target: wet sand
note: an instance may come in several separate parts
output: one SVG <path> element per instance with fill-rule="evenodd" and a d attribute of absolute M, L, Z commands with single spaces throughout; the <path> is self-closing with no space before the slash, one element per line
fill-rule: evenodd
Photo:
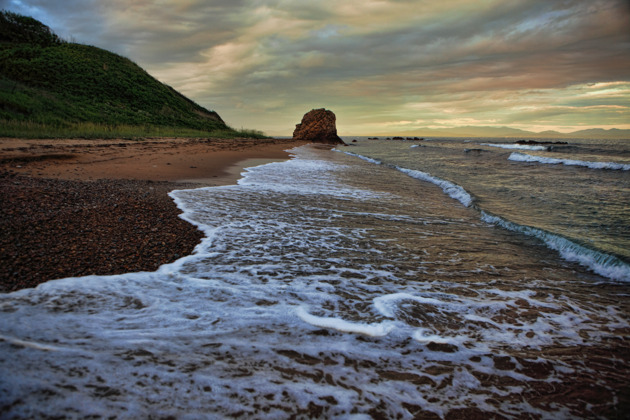
<path fill-rule="evenodd" d="M 52 279 L 96 274 L 101 275 L 140 271 L 150 271 L 192 252 L 203 236 L 196 228 L 179 218 L 180 211 L 168 195 L 170 190 L 232 184 L 237 181 L 243 168 L 289 158 L 286 150 L 301 144 L 290 140 L 268 139 L 164 139 L 106 140 L 60 139 L 50 140 L 0 139 L 0 282 L 0 293 L 34 286 Z"/>

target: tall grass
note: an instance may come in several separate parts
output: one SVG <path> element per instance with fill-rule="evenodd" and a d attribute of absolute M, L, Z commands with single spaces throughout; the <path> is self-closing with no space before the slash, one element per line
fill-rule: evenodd
<path fill-rule="evenodd" d="M 0 137 L 29 138 L 66 138 L 107 139 L 117 138 L 128 139 L 135 139 L 151 137 L 215 138 L 265 138 L 264 132 L 256 130 L 235 130 L 228 127 L 224 127 L 213 130 L 200 130 L 183 127 L 173 127 L 152 125 L 148 124 L 142 125 L 120 125 L 102 124 L 90 122 L 72 123 L 44 123 L 32 121 L 0 120 Z"/>

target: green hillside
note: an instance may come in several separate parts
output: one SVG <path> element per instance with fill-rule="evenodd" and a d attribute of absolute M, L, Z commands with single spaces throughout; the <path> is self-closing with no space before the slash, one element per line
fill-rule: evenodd
<path fill-rule="evenodd" d="M 118 137 L 185 136 L 215 137 L 260 136 L 259 132 L 238 132 L 228 127 L 216 112 L 205 109 L 154 78 L 130 60 L 99 48 L 63 41 L 42 23 L 32 18 L 2 11 L 0 15 L 0 136 L 9 137 Z"/>

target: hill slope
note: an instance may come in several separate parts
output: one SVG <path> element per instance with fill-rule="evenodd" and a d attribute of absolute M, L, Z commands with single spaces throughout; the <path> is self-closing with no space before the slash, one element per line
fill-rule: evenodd
<path fill-rule="evenodd" d="M 118 135 L 127 131 L 141 135 L 187 135 L 210 136 L 218 133 L 232 137 L 238 133 L 228 127 L 216 112 L 205 109 L 154 78 L 130 60 L 99 48 L 62 41 L 43 24 L 32 18 L 4 11 L 0 15 L 0 136 L 18 135 L 52 137 L 73 135 L 86 136 Z"/>

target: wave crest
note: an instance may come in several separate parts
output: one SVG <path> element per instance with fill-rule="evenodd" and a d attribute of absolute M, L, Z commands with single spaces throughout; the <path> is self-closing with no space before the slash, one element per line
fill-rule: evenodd
<path fill-rule="evenodd" d="M 457 200 L 466 207 L 468 207 L 472 204 L 473 200 L 472 196 L 462 187 L 449 181 L 436 177 L 424 172 L 395 166 L 395 169 L 417 179 L 430 182 L 440 187 L 449 196 Z"/>
<path fill-rule="evenodd" d="M 499 148 L 508 149 L 530 150 L 535 151 L 544 151 L 549 150 L 547 146 L 530 145 L 510 144 L 497 144 L 487 143 L 483 143 L 480 145 Z"/>
<path fill-rule="evenodd" d="M 488 223 L 496 225 L 512 231 L 528 235 L 540 239 L 550 248 L 558 252 L 567 261 L 575 262 L 588 268 L 600 275 L 613 280 L 630 282 L 630 266 L 614 256 L 593 250 L 577 244 L 566 238 L 533 227 L 520 225 L 482 211 L 482 220 Z"/>
<path fill-rule="evenodd" d="M 350 152 L 342 152 L 348 155 L 356 157 L 375 164 L 382 165 L 395 169 L 413 178 L 432 183 L 438 186 L 448 195 L 459 202 L 466 207 L 469 207 L 473 202 L 473 198 L 465 189 L 458 185 L 449 181 L 433 176 L 428 173 L 417 170 L 414 170 L 384 163 L 378 160 Z"/>
<path fill-rule="evenodd" d="M 535 163 L 552 164 L 561 164 L 575 166 L 583 166 L 592 169 L 629 170 L 630 170 L 630 164 L 624 164 L 612 162 L 605 162 L 585 161 L 569 159 L 563 159 L 546 157 L 527 154 L 518 152 L 515 152 L 510 155 L 508 159 L 512 161 Z"/>

